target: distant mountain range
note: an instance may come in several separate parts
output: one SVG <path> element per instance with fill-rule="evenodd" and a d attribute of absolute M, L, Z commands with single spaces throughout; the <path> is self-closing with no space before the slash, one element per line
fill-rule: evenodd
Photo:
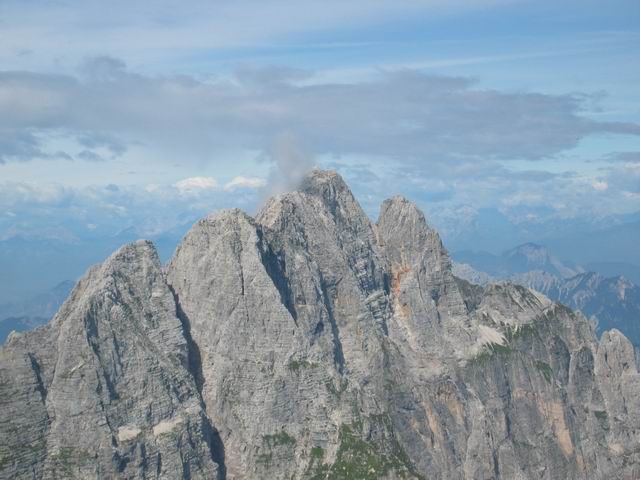
<path fill-rule="evenodd" d="M 8 303 L 0 305 L 0 344 L 4 343 L 5 339 L 12 330 L 20 332 L 34 328 L 44 324 L 49 321 L 58 310 L 71 291 L 75 284 L 73 281 L 67 280 L 60 283 L 50 290 L 37 295 L 24 301 L 12 303 Z"/>
<path fill-rule="evenodd" d="M 497 255 L 506 250 L 526 242 L 533 242 L 547 247 L 558 257 L 585 266 L 598 263 L 605 263 L 612 267 L 624 267 L 630 264 L 640 271 L 640 250 L 637 245 L 640 234 L 640 212 L 591 218 L 584 217 L 558 218 L 555 212 L 542 209 L 538 211 L 519 211 L 502 212 L 496 209 L 487 208 L 475 209 L 471 207 L 462 207 L 456 211 L 432 212 L 430 217 L 442 232 L 444 241 L 452 251 L 457 252 L 468 250 L 489 252 Z M 597 268 L 589 267 L 605 275 L 627 275 L 626 271 L 601 272 Z"/>
<path fill-rule="evenodd" d="M 614 328 L 621 330 L 636 346 L 640 346 L 640 287 L 622 275 L 606 276 L 571 263 L 562 261 L 550 253 L 547 248 L 531 243 L 527 243 L 507 251 L 500 255 L 494 255 L 484 252 L 474 252 L 466 251 L 455 254 L 454 274 L 473 283 L 484 284 L 494 281 L 508 280 L 534 289 L 574 309 L 578 309 L 586 316 L 596 322 L 598 333 Z"/>

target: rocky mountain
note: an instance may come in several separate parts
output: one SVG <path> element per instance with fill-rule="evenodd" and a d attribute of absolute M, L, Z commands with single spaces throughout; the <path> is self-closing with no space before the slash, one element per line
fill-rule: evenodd
<path fill-rule="evenodd" d="M 581 312 L 596 323 L 598 334 L 613 328 L 621 330 L 635 346 L 640 347 L 640 287 L 621 276 L 606 277 L 595 272 L 585 272 L 582 267 L 565 264 L 550 254 L 545 247 L 531 244 L 525 244 L 510 250 L 499 256 L 490 256 L 483 254 L 464 253 L 459 257 L 471 263 L 454 263 L 453 272 L 457 276 L 473 283 L 479 284 L 507 280 L 537 290 L 552 299 Z"/>
<path fill-rule="evenodd" d="M 399 196 L 383 202 L 377 223 L 370 222 L 342 179 L 333 172 L 313 171 L 296 191 L 272 197 L 254 219 L 238 209 L 219 212 L 196 223 L 180 244 L 165 271 L 152 244 L 143 240 L 125 246 L 87 273 L 50 323 L 31 332 L 10 335 L 0 354 L 0 478 L 18 478 L 412 479 L 582 479 L 637 478 L 640 474 L 640 380 L 631 343 L 617 330 L 605 333 L 599 342 L 587 319 L 529 289 L 511 284 L 476 286 L 454 276 L 450 259 L 438 236 L 415 205 Z"/>
<path fill-rule="evenodd" d="M 25 331 L 47 323 L 55 314 L 71 291 L 74 285 L 74 281 L 62 281 L 53 288 L 47 291 L 34 296 L 25 301 L 5 304 L 0 305 L 0 344 L 4 343 L 5 339 L 12 330 L 19 331 Z"/>
<path fill-rule="evenodd" d="M 640 287 L 622 277 L 616 277 L 606 278 L 594 272 L 586 272 L 567 279 L 561 279 L 548 275 L 542 274 L 522 275 L 513 280 L 544 293 L 548 297 L 580 311 L 590 318 L 594 318 L 597 323 L 597 331 L 602 332 L 614 328 L 621 330 L 634 345 L 640 346 Z"/>

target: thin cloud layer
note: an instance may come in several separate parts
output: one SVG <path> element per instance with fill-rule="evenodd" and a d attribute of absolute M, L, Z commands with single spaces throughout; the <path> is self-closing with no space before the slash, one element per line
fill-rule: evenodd
<path fill-rule="evenodd" d="M 0 72 L 0 111 L 13 112 L 0 118 L 0 162 L 26 161 L 32 158 L 74 156 L 73 151 L 54 149 L 50 137 L 61 132 L 81 147 L 86 159 L 122 156 L 130 144 L 141 144 L 153 150 L 180 157 L 184 161 L 202 161 L 218 150 L 242 147 L 262 151 L 271 156 L 284 135 L 304 144 L 310 155 L 331 154 L 366 154 L 391 157 L 414 163 L 446 161 L 453 162 L 471 159 L 530 160 L 544 159 L 574 147 L 589 135 L 606 133 L 640 135 L 640 126 L 634 123 L 594 121 L 581 112 L 590 98 L 573 94 L 554 95 L 481 89 L 465 78 L 426 75 L 415 71 L 383 72 L 374 80 L 351 84 L 298 82 L 297 76 L 273 69 L 262 72 L 260 82 L 255 82 L 256 72 L 237 74 L 233 79 L 202 81 L 190 76 L 147 76 L 131 72 L 117 59 L 101 57 L 86 61 L 79 76 Z"/>

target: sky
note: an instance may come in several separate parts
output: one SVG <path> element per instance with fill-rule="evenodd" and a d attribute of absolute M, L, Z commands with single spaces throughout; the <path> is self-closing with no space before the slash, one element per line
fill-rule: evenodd
<path fill-rule="evenodd" d="M 268 195 L 293 188 L 303 173 L 316 166 L 341 172 L 368 213 L 375 218 L 382 199 L 401 193 L 415 201 L 447 238 L 485 209 L 499 212 L 515 223 L 564 222 L 568 225 L 633 215 L 640 209 L 640 1 L 401 0 L 309 1 L 126 1 L 1 0 L 0 5 L 0 242 L 19 237 L 75 241 L 86 236 L 108 236 L 130 228 L 145 237 L 181 227 L 209 211 L 238 206 L 253 214 Z"/>

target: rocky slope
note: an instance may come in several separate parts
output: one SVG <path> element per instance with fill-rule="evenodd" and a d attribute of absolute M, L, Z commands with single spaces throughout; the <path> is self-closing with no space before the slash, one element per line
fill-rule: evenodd
<path fill-rule="evenodd" d="M 32 332 L 11 335 L 0 353 L 0 477 L 5 478 L 169 478 L 284 479 L 299 478 L 530 479 L 637 478 L 640 473 L 640 381 L 631 344 L 617 330 L 604 334 L 599 344 L 587 319 L 526 288 L 509 284 L 478 287 L 453 276 L 451 262 L 438 236 L 415 205 L 398 196 L 384 202 L 376 224 L 368 219 L 341 178 L 333 172 L 313 171 L 297 191 L 272 197 L 255 219 L 238 210 L 223 211 L 197 222 L 181 243 L 164 273 L 152 245 L 143 241 L 124 247 L 82 279 L 51 323 Z"/>
<path fill-rule="evenodd" d="M 466 263 L 454 263 L 453 268 L 454 275 L 476 284 L 484 284 L 505 280 L 537 290 L 553 300 L 580 311 L 595 322 L 598 335 L 609 329 L 616 328 L 622 331 L 636 347 L 640 347 L 640 287 L 621 276 L 607 277 L 594 272 L 574 273 L 583 269 L 579 267 L 569 267 L 558 261 L 525 262 L 519 261 L 520 268 L 500 262 L 503 268 L 491 270 L 494 275 L 477 270 L 474 266 L 491 264 L 485 258 L 476 256 L 479 261 L 473 265 Z M 542 247 L 536 247 L 537 252 L 546 252 L 538 257 L 555 259 Z M 509 252 L 519 252 L 530 250 L 530 245 L 523 245 Z M 504 253 L 503 258 L 510 256 Z"/>
<path fill-rule="evenodd" d="M 597 323 L 597 331 L 602 332 L 614 328 L 621 330 L 635 346 L 640 346 L 640 287 L 622 277 L 614 277 L 606 278 L 594 272 L 586 272 L 567 279 L 561 279 L 539 272 L 517 276 L 512 280 L 544 293 L 547 296 L 570 307 L 581 311 L 589 318 L 594 318 Z"/>

